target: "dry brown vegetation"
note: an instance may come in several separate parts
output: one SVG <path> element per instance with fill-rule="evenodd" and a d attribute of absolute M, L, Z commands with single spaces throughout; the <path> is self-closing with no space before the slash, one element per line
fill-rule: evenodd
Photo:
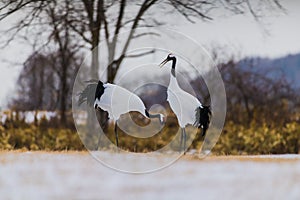
<path fill-rule="evenodd" d="M 215 155 L 235 155 L 272 154 L 295 153 L 299 153 L 300 139 L 300 124 L 293 122 L 280 127 L 270 126 L 266 124 L 262 125 L 264 126 L 252 124 L 250 128 L 230 122 L 225 125 L 223 132 L 220 137 L 212 152 Z M 59 124 L 59 119 L 53 118 L 50 120 L 43 118 L 37 122 L 29 123 L 25 123 L 24 119 L 17 119 L 17 115 L 11 115 L 0 127 L 0 150 L 37 150 L 52 151 L 75 150 L 86 150 L 81 140 L 76 130 L 74 127 L 64 128 L 60 128 L 54 125 Z M 166 125 L 159 134 L 147 139 L 136 138 L 128 135 L 119 130 L 120 147 L 125 150 L 133 152 L 148 152 L 157 150 L 163 147 L 171 141 L 178 130 L 178 125 L 174 116 L 169 116 Z M 189 149 L 199 149 L 204 139 L 198 134 Z M 107 134 L 108 138 L 114 143 L 114 139 L 113 124 L 110 124 Z M 97 139 L 90 142 L 97 143 Z"/>

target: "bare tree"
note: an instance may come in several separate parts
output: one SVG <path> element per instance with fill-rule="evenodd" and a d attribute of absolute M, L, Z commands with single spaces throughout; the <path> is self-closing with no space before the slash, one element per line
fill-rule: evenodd
<path fill-rule="evenodd" d="M 228 110 L 227 115 L 227 119 L 231 120 L 237 123 L 246 123 L 243 125 L 250 125 L 250 123 L 254 121 L 257 123 L 274 123 L 277 125 L 281 125 L 285 123 L 289 120 L 294 108 L 296 107 L 296 103 L 294 100 L 297 95 L 295 90 L 290 85 L 284 76 L 278 77 L 273 77 L 268 75 L 275 69 L 265 70 L 259 70 L 257 66 L 254 64 L 253 59 L 248 59 L 241 63 L 240 62 L 231 60 L 226 63 L 220 64 L 219 66 L 225 84 L 227 97 L 227 106 Z"/>
<path fill-rule="evenodd" d="M 43 74 L 40 74 L 40 77 L 36 77 L 36 79 L 40 80 L 40 85 L 32 87 L 27 84 L 30 91 L 28 92 L 33 92 L 33 87 L 39 87 L 40 91 L 38 92 L 40 99 L 44 96 L 49 95 L 44 92 L 43 87 L 50 87 L 46 84 L 52 85 L 57 91 L 54 96 L 48 99 L 57 99 L 57 104 L 60 104 L 54 108 L 60 110 L 60 117 L 62 125 L 66 124 L 66 110 L 70 108 L 70 101 L 67 99 L 71 99 L 70 92 L 77 72 L 81 64 L 78 53 L 80 49 L 83 45 L 77 41 L 76 37 L 68 25 L 70 14 L 73 11 L 69 0 L 59 1 L 61 2 L 51 1 L 46 3 L 37 1 L 30 3 L 35 5 L 29 13 L 36 14 L 35 18 L 26 16 L 24 20 L 19 22 L 20 27 L 15 30 L 17 32 L 22 30 L 21 28 L 25 29 L 29 31 L 31 26 L 39 26 L 38 36 L 42 35 L 42 32 L 48 32 L 48 41 L 36 51 L 43 52 L 42 55 L 36 52 L 32 55 L 38 54 L 38 58 L 32 56 L 24 66 L 24 69 L 19 79 L 20 81 L 25 80 L 29 81 L 31 76 L 27 69 L 38 71 L 41 73 L 48 71 L 47 76 L 54 77 L 52 81 L 54 81 L 45 83 Z M 44 106 L 41 100 L 39 102 L 31 101 L 32 106 L 26 108 L 30 109 L 42 109 Z M 39 60 L 43 60 L 44 65 L 37 64 Z M 33 100 L 36 97 L 29 95 Z M 24 39 L 31 40 L 25 36 Z M 43 54 L 48 56 L 43 58 Z M 17 99 L 15 99 L 13 104 L 15 104 Z M 27 22 L 27 17 L 30 20 Z M 16 7 L 21 5 L 19 3 Z M 36 9 L 39 9 L 39 13 Z M 52 68 L 50 69 L 44 69 L 46 68 Z M 26 74 L 28 78 L 25 77 Z"/>
<path fill-rule="evenodd" d="M 60 112 L 61 124 L 66 124 L 66 116 L 67 102 L 68 104 L 67 98 L 71 98 L 69 94 L 72 88 L 72 84 L 68 83 L 68 78 L 75 77 L 81 63 L 76 63 L 76 55 L 79 51 L 82 46 L 76 42 L 75 44 L 76 38 L 72 34 L 69 28 L 68 24 L 70 12 L 72 12 L 72 8 L 69 0 L 65 0 L 58 4 L 55 2 L 49 3 L 46 9 L 46 13 L 49 19 L 49 26 L 51 31 L 50 38 L 53 38 L 54 43 L 57 47 L 57 53 L 56 57 L 52 57 L 51 61 L 53 62 L 52 66 L 59 78 L 60 85 L 59 94 L 59 101 L 60 105 L 59 108 Z M 68 74 L 71 68 L 72 70 L 71 74 Z"/>
<path fill-rule="evenodd" d="M 271 1 L 257 1 L 253 3 L 247 0 L 235 1 L 226 1 L 218 0 L 210 1 L 188 0 L 183 1 L 177 0 L 170 0 L 164 1 L 154 0 L 132 1 L 123 0 L 115 1 L 103 1 L 99 0 L 93 1 L 87 1 L 83 0 L 86 16 L 81 16 L 83 21 L 87 19 L 86 23 L 78 25 L 70 23 L 74 31 L 91 44 L 92 56 L 92 64 L 91 77 L 95 78 L 95 74 L 97 74 L 99 67 L 98 59 L 99 49 L 96 48 L 100 41 L 106 42 L 108 54 L 107 82 L 114 82 L 117 73 L 124 59 L 133 55 L 127 55 L 127 51 L 130 44 L 134 38 L 140 37 L 151 33 L 136 34 L 136 29 L 139 27 L 153 27 L 162 25 L 166 22 L 160 19 L 164 12 L 167 12 L 168 14 L 176 12 L 185 17 L 188 21 L 193 23 L 198 18 L 205 20 L 212 20 L 212 10 L 223 8 L 231 13 L 242 14 L 248 11 L 252 14 L 254 18 L 258 21 L 263 17 L 263 11 L 262 6 L 282 9 L 281 5 L 277 0 Z M 130 32 L 122 45 L 118 44 L 119 36 L 123 29 Z M 90 29 L 90 39 L 87 38 L 86 30 Z M 140 54 L 142 55 L 154 52 L 150 50 L 151 51 Z M 83 24 L 88 24 L 87 28 L 82 27 Z M 104 31 L 103 35 L 99 34 L 102 29 Z M 111 12 L 111 10 L 115 10 L 118 9 L 118 12 Z M 117 48 L 121 53 L 117 54 Z M 102 41 L 100 37 L 104 37 Z"/>
<path fill-rule="evenodd" d="M 105 41 L 108 48 L 108 62 L 109 64 L 107 78 L 108 82 L 113 82 L 117 72 L 126 55 L 131 40 L 142 35 L 135 35 L 135 29 L 139 27 L 151 27 L 163 24 L 161 12 L 171 13 L 175 11 L 184 16 L 188 21 L 193 22 L 198 18 L 205 20 L 213 20 L 213 11 L 219 9 L 225 10 L 235 14 L 243 14 L 247 12 L 251 13 L 257 21 L 264 17 L 264 12 L 271 8 L 283 9 L 278 0 L 268 0 L 256 1 L 242 0 L 238 1 L 232 0 L 227 1 L 219 0 L 206 1 L 192 0 L 165 0 L 167 1 L 155 0 L 132 1 L 124 0 L 86 0 L 74 1 L 66 0 L 62 1 L 52 0 L 45 1 L 39 0 L 5 0 L 0 5 L 0 20 L 5 18 L 19 11 L 25 10 L 26 16 L 12 29 L 14 32 L 13 36 L 21 30 L 27 27 L 38 24 L 43 24 L 44 20 L 36 20 L 38 16 L 44 16 L 45 11 L 49 11 L 49 5 L 69 4 L 65 9 L 58 12 L 68 12 L 68 23 L 66 23 L 71 29 L 81 37 L 81 39 L 89 45 L 92 52 L 92 61 L 90 74 L 91 78 L 98 78 L 99 64 L 99 49 L 97 47 L 101 41 Z M 119 33 L 123 30 L 128 30 L 129 33 L 124 46 L 118 46 Z M 116 48 L 121 49 L 120 54 L 116 54 Z M 103 29 L 103 35 L 100 34 Z M 56 20 L 60 21 L 58 17 Z"/>
<path fill-rule="evenodd" d="M 5 46 L 19 34 L 26 38 L 29 38 L 28 34 L 33 32 L 35 27 L 35 32 L 38 36 L 48 34 L 47 40 L 41 44 L 45 46 L 53 41 L 58 45 L 59 61 L 60 62 L 56 71 L 60 78 L 61 84 L 60 108 L 62 112 L 62 122 L 64 121 L 66 98 L 63 94 L 67 92 L 66 77 L 67 76 L 66 69 L 70 63 L 69 59 L 74 52 L 74 48 L 73 43 L 69 40 L 75 40 L 77 44 L 84 44 L 88 46 L 92 53 L 92 60 L 90 70 L 90 79 L 98 79 L 99 65 L 99 50 L 97 47 L 101 41 L 107 44 L 108 65 L 107 81 L 114 82 L 117 73 L 124 59 L 133 55 L 127 55 L 127 51 L 133 39 L 149 33 L 141 34 L 137 34 L 135 30 L 139 27 L 151 27 L 165 24 L 161 17 L 166 13 L 169 14 L 178 13 L 184 17 L 190 22 L 194 22 L 197 19 L 212 20 L 214 15 L 213 11 L 219 9 L 228 11 L 235 14 L 243 14 L 247 12 L 251 14 L 256 20 L 260 20 L 264 13 L 269 7 L 283 9 L 278 0 L 266 0 L 256 1 L 242 0 L 238 1 L 234 0 L 229 0 L 225 1 L 221 0 L 204 1 L 194 0 L 144 0 L 140 1 L 116 0 L 80 0 L 76 1 L 66 0 L 61 1 L 55 0 L 3 0 L 0 4 L 0 21 L 18 12 L 24 15 L 15 25 L 7 30 L 10 36 L 5 42 Z M 125 30 L 129 32 L 124 44 L 119 43 L 119 36 L 121 32 Z M 74 35 L 80 36 L 80 40 L 75 39 Z"/>
<path fill-rule="evenodd" d="M 61 52 L 57 51 L 55 52 L 44 52 L 46 53 L 35 52 L 24 62 L 24 66 L 19 76 L 17 83 L 17 92 L 14 98 L 9 104 L 12 109 L 24 111 L 25 110 L 55 110 L 66 111 L 71 108 L 71 103 L 67 101 L 62 102 L 64 97 L 66 99 L 71 99 L 72 93 L 72 86 L 75 80 L 76 74 L 82 61 L 80 56 L 68 54 L 72 58 L 65 72 L 60 72 L 61 57 Z M 60 115 L 62 122 L 61 125 L 65 125 L 66 123 L 66 116 Z M 62 76 L 66 72 L 66 77 Z M 64 116 L 65 120 L 61 118 Z"/>
<path fill-rule="evenodd" d="M 16 110 L 22 110 L 20 111 L 29 110 L 55 110 L 57 103 L 58 91 L 54 84 L 58 79 L 53 72 L 51 65 L 47 56 L 40 54 L 35 52 L 25 61 L 24 66 L 18 79 L 17 84 L 17 94 L 14 98 L 10 103 L 10 107 Z"/>

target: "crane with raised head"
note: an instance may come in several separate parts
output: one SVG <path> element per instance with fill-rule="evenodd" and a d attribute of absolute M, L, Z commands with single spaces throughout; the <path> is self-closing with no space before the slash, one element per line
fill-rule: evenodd
<path fill-rule="evenodd" d="M 169 54 L 167 57 L 159 66 L 162 67 L 170 61 L 172 61 L 170 77 L 170 81 L 167 90 L 167 100 L 172 110 L 175 114 L 177 118 L 179 125 L 181 129 L 181 140 L 180 145 L 182 151 L 182 142 L 183 144 L 183 148 L 184 154 L 186 151 L 186 134 L 185 127 L 189 124 L 202 129 L 202 136 L 204 137 L 209 126 L 210 123 L 211 113 L 212 115 L 210 106 L 206 106 L 202 104 L 197 98 L 180 88 L 176 78 L 176 73 L 175 68 L 177 59 L 173 54 Z"/>

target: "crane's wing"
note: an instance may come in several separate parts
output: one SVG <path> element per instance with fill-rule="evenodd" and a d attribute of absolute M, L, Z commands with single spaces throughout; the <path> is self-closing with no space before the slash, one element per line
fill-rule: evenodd
<path fill-rule="evenodd" d="M 192 126 L 195 121 L 195 116 L 194 112 L 197 107 L 201 106 L 201 104 L 196 97 L 182 90 L 178 90 L 173 92 L 172 90 L 168 90 L 168 100 L 171 108 L 176 115 L 180 126 L 183 127 L 190 123 Z"/>
<path fill-rule="evenodd" d="M 81 92 L 80 91 L 79 96 L 78 105 L 80 105 L 86 101 L 89 106 L 92 106 L 94 104 L 95 96 L 97 85 L 97 83 L 90 83 L 92 84 L 88 84 L 85 89 Z"/>
<path fill-rule="evenodd" d="M 145 106 L 141 99 L 135 94 L 131 92 L 126 89 L 116 85 L 107 83 L 108 84 L 104 84 L 104 92 L 100 98 L 99 105 L 102 109 L 110 113 L 109 114 L 109 115 L 116 119 L 122 114 L 127 113 L 131 111 L 137 111 L 143 114 L 145 114 Z"/>
<path fill-rule="evenodd" d="M 98 97 L 98 98 L 102 95 L 104 91 L 103 84 L 101 81 L 91 80 L 85 82 L 89 83 L 83 91 L 79 93 L 79 96 L 78 105 L 80 105 L 84 102 L 86 101 L 88 106 L 92 106 L 94 103 L 96 97 Z"/>

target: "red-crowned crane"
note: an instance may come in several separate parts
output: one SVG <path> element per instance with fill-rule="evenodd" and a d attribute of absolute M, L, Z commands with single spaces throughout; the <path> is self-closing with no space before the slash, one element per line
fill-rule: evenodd
<path fill-rule="evenodd" d="M 177 82 L 175 69 L 176 65 L 176 58 L 173 54 L 169 54 L 167 57 L 159 66 L 162 67 L 170 61 L 172 61 L 172 65 L 170 77 L 170 80 L 167 91 L 167 100 L 172 110 L 177 117 L 179 125 L 181 129 L 181 140 L 180 145 L 182 151 L 182 140 L 183 142 L 183 148 L 184 154 L 186 151 L 186 134 L 185 127 L 189 124 L 202 129 L 202 136 L 204 137 L 209 126 L 211 115 L 211 111 L 210 106 L 206 106 L 202 105 L 198 99 L 185 91 L 181 89 Z"/>
<path fill-rule="evenodd" d="M 114 130 L 115 134 L 116 145 L 119 146 L 118 140 L 117 125 L 118 120 L 121 115 L 129 112 L 134 111 L 141 113 L 146 119 L 153 118 L 158 118 L 161 124 L 164 122 L 164 116 L 161 114 L 151 114 L 147 111 L 145 106 L 142 100 L 135 94 L 131 92 L 124 88 L 117 85 L 108 83 L 104 83 L 100 81 L 93 83 L 89 83 L 85 89 L 80 93 L 79 98 L 79 105 L 86 101 L 89 106 L 93 106 L 96 110 L 101 109 L 108 112 L 108 117 L 114 121 L 115 126 Z"/>

